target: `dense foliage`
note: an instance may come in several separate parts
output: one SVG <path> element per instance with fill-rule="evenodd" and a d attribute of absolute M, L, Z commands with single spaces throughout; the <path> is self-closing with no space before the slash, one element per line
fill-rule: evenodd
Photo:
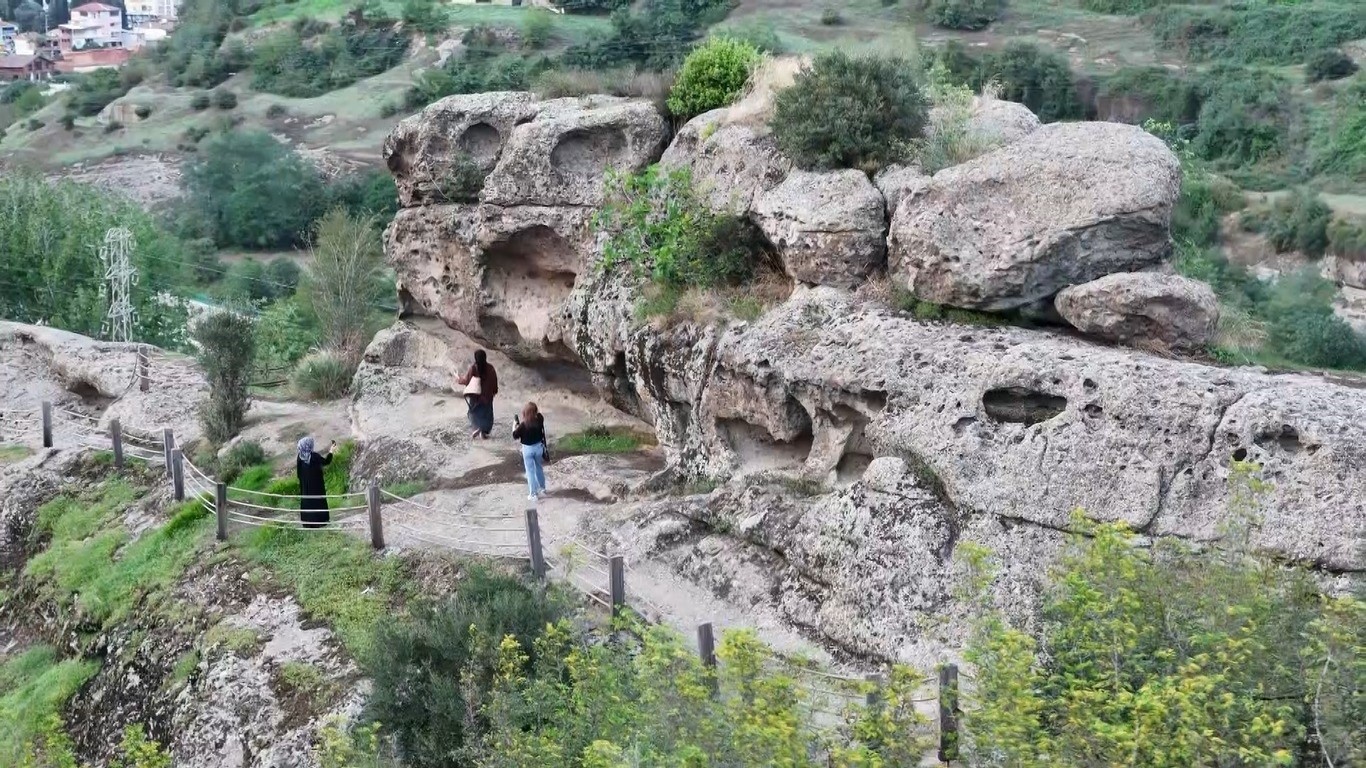
<path fill-rule="evenodd" d="M 240 70 L 247 62 L 247 53 L 244 47 L 234 44 L 224 45 L 224 40 L 234 22 L 259 6 L 259 0 L 183 0 L 178 13 L 178 27 L 166 42 L 151 48 L 150 57 L 173 86 L 211 88 L 226 80 L 230 74 Z"/>
<path fill-rule="evenodd" d="M 1333 80 L 1347 77 L 1355 73 L 1358 68 L 1354 60 L 1338 49 L 1323 49 L 1310 55 L 1306 63 L 1306 79 L 1310 82 L 1317 82 L 1323 80 Z"/>
<path fill-rule="evenodd" d="M 1190 766 L 1354 765 L 1366 757 L 1366 699 L 1361 698 L 1363 633 L 1366 629 L 1366 604 L 1351 597 L 1323 598 L 1307 574 L 1249 554 L 1246 535 L 1257 523 L 1258 499 L 1267 486 L 1255 477 L 1255 466 L 1233 463 L 1230 511 L 1220 550 L 1206 553 L 1167 539 L 1140 547 L 1123 524 L 1091 524 L 1077 513 L 1072 524 L 1079 533 L 1048 580 L 1038 640 L 1005 622 L 986 597 L 965 657 L 977 667 L 974 690 L 969 693 L 964 716 L 970 764 L 1062 768 L 1096 765 L 1140 765 L 1152 768 L 1183 768 Z M 980 589 L 990 582 L 983 569 L 987 553 L 970 545 L 959 545 Z"/>
<path fill-rule="evenodd" d="M 1312 172 L 1331 178 L 1345 180 L 1350 183 L 1359 184 L 1366 180 L 1366 81 L 1359 77 L 1354 81 L 1349 83 L 1335 94 L 1332 101 L 1317 122 L 1309 146 L 1309 167 Z"/>
<path fill-rule="evenodd" d="M 947 29 L 976 30 L 983 29 L 999 17 L 1004 6 L 1004 0 L 926 0 L 925 9 L 927 17 L 933 24 Z"/>
<path fill-rule="evenodd" d="M 405 97 L 406 107 L 415 109 L 450 95 L 491 91 L 526 90 L 535 76 L 551 68 L 552 62 L 544 56 L 529 57 L 514 49 L 491 28 L 477 24 L 462 35 L 462 50 L 460 55 L 450 57 L 443 66 L 425 69 L 416 76 Z"/>
<path fill-rule="evenodd" d="M 254 323 L 250 317 L 236 312 L 222 311 L 210 314 L 193 324 L 192 336 L 197 345 L 197 356 L 209 388 L 208 396 L 200 407 L 200 421 L 206 437 L 214 444 L 223 444 L 241 431 L 250 402 L 249 389 L 255 350 Z"/>
<path fill-rule="evenodd" d="M 251 62 L 253 88 L 290 97 L 313 97 L 344 87 L 360 79 L 384 72 L 402 61 L 408 50 L 408 37 L 388 24 L 348 24 L 329 28 L 316 36 L 304 37 L 311 30 L 303 24 L 279 31 L 253 44 Z"/>
<path fill-rule="evenodd" d="M 185 168 L 183 182 L 186 190 L 185 211 L 180 224 L 187 235 L 209 238 L 221 246 L 235 246 L 249 248 L 282 248 L 306 242 L 311 225 L 326 204 L 321 177 L 312 164 L 268 134 L 254 131 L 218 133 L 204 140 Z"/>
<path fill-rule="evenodd" d="M 1236 62 L 1250 64 L 1290 64 L 1303 62 L 1314 52 L 1366 36 L 1366 12 L 1356 0 L 1306 0 L 1290 3 L 1254 1 L 1236 3 L 1167 5 L 1153 11 L 1151 21 L 1154 33 L 1162 43 L 1177 47 L 1193 60 Z"/>
<path fill-rule="evenodd" d="M 159 228 L 155 221 L 131 201 L 119 195 L 72 183 L 53 183 L 31 175 L 11 172 L 0 175 L 0 317 L 22 322 L 42 323 L 94 337 L 105 335 L 102 329 L 108 307 L 102 292 L 104 270 L 99 251 L 110 229 L 123 226 L 132 232 L 134 241 L 131 260 L 140 278 L 131 295 L 136 317 L 133 326 L 134 339 L 173 348 L 181 344 L 184 312 L 179 306 L 158 300 L 159 294 L 173 290 L 184 272 L 182 243 Z"/>
<path fill-rule="evenodd" d="M 791 87 L 777 93 L 771 127 L 778 147 L 800 167 L 812 169 L 857 168 L 871 171 L 905 158 L 911 142 L 921 137 L 927 120 L 928 100 L 920 88 L 915 69 L 904 59 L 884 56 L 854 57 L 838 51 L 819 55 L 810 66 L 804 66 Z"/>
<path fill-rule="evenodd" d="M 1332 210 L 1314 194 L 1304 189 L 1278 199 L 1269 206 L 1245 212 L 1239 221 L 1245 230 L 1264 233 L 1278 253 L 1297 251 L 1311 257 L 1318 257 L 1323 255 L 1328 245 L 1328 226 L 1332 216 Z"/>
<path fill-rule="evenodd" d="M 759 240 L 746 223 L 736 216 L 715 213 L 695 189 L 687 169 L 665 171 L 656 165 L 636 174 L 608 173 L 604 205 L 594 218 L 594 228 L 608 236 L 603 247 L 602 268 L 610 269 L 621 263 L 662 285 L 673 287 L 706 287 L 738 283 L 754 272 Z"/>
<path fill-rule="evenodd" d="M 1282 77 L 1270 72 L 1237 67 L 1215 66 L 1205 77 L 1203 87 L 1205 94 L 1197 120 L 1197 132 L 1191 147 L 1201 158 L 1225 165 L 1248 165 L 1282 153 L 1286 148 L 1286 137 L 1292 117 L 1292 102 L 1288 94 L 1288 85 Z"/>
<path fill-rule="evenodd" d="M 1084 118 L 1085 110 L 1078 94 L 1075 80 L 1066 57 L 1028 42 L 1012 41 L 998 51 L 990 51 L 979 57 L 971 55 L 961 43 L 952 40 L 936 56 L 955 81 L 978 91 L 993 84 L 998 88 L 1001 98 L 1025 104 L 1044 122 Z"/>
<path fill-rule="evenodd" d="M 688 54 L 673 85 L 667 104 L 670 112 L 679 117 L 687 118 L 731 104 L 741 93 L 750 75 L 761 59 L 758 49 L 750 43 L 725 37 L 712 37 Z"/>
<path fill-rule="evenodd" d="M 340 209 L 334 209 L 322 217 L 317 223 L 306 274 L 303 293 L 318 324 L 324 347 L 347 362 L 348 371 L 353 371 L 373 330 L 374 309 L 378 300 L 392 285 L 384 282 L 383 250 L 376 220 L 370 216 L 353 216 Z"/>
<path fill-rule="evenodd" d="M 611 13 L 612 30 L 609 34 L 572 47 L 566 52 L 565 63 L 571 66 L 593 69 L 615 68 L 627 64 L 636 64 L 654 70 L 670 69 L 683 59 L 691 45 L 700 38 L 707 27 L 724 18 L 732 5 L 731 0 L 645 0 L 634 7 L 624 3 Z"/>

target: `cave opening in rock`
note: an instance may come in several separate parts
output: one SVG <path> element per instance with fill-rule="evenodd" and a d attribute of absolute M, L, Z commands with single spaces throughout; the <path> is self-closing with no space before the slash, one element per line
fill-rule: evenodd
<path fill-rule="evenodd" d="M 475 123 L 466 129 L 458 141 L 459 148 L 481 167 L 487 169 L 491 167 L 497 159 L 502 142 L 499 130 L 486 123 Z"/>
<path fill-rule="evenodd" d="M 599 178 L 607 168 L 624 165 L 627 148 L 626 138 L 619 129 L 608 127 L 572 130 L 563 135 L 552 151 L 550 157 L 551 166 L 559 174 L 573 178 Z"/>
<path fill-rule="evenodd" d="M 999 422 L 1033 425 L 1052 419 L 1064 412 L 1067 406 L 1067 400 L 1063 397 L 1023 387 L 1008 387 L 988 390 L 983 397 L 982 404 L 987 416 Z"/>
<path fill-rule="evenodd" d="M 481 330 L 486 338 L 501 345 L 544 348 L 553 341 L 549 336 L 554 318 L 570 297 L 577 274 L 577 266 L 573 247 L 549 226 L 536 225 L 519 231 L 505 239 L 494 243 L 485 249 L 485 293 L 490 298 L 480 317 Z"/>
<path fill-rule="evenodd" d="M 789 440 L 776 439 L 767 428 L 737 418 L 718 420 L 718 426 L 739 460 L 741 474 L 801 468 L 810 456 L 813 443 L 813 434 L 809 419 Z"/>

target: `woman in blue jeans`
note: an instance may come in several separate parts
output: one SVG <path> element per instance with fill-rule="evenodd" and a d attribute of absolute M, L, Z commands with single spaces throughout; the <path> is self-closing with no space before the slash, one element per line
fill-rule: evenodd
<path fill-rule="evenodd" d="M 545 493 L 546 485 L 543 466 L 546 454 L 546 443 L 544 419 L 534 402 L 528 402 L 524 407 L 519 417 L 515 417 L 516 423 L 512 436 L 520 441 L 529 490 L 529 500 L 536 500 Z"/>

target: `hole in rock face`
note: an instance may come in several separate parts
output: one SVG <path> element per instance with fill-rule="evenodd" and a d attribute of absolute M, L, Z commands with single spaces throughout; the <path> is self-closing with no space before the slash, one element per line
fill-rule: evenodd
<path fill-rule="evenodd" d="M 114 402 L 115 398 L 108 397 L 102 394 L 95 386 L 84 380 L 68 382 L 66 389 L 70 392 L 80 398 L 83 404 L 93 408 L 102 410 Z"/>
<path fill-rule="evenodd" d="M 627 147 L 625 138 L 621 131 L 611 128 L 573 130 L 565 134 L 553 150 L 550 158 L 552 167 L 561 174 L 582 178 L 589 177 L 597 179 L 609 166 L 623 166 Z"/>
<path fill-rule="evenodd" d="M 1044 422 L 1061 414 L 1066 409 L 1067 400 L 1062 397 L 1021 387 L 1008 387 L 989 390 L 984 394 L 982 404 L 987 415 L 996 421 L 1032 425 Z"/>
<path fill-rule="evenodd" d="M 396 143 L 393 151 L 387 159 L 386 164 L 391 173 L 398 175 L 404 175 L 407 173 L 411 163 L 411 146 L 406 140 L 402 140 Z"/>
<path fill-rule="evenodd" d="M 490 300 L 481 316 L 481 327 L 486 337 L 501 344 L 516 345 L 522 341 L 537 346 L 545 344 L 552 319 L 561 309 L 572 291 L 576 276 L 576 263 L 572 247 L 550 227 L 538 225 L 521 231 L 485 249 L 485 290 Z"/>
<path fill-rule="evenodd" d="M 1232 460 L 1241 462 L 1246 460 L 1248 456 L 1248 451 L 1244 448 L 1238 448 L 1232 452 Z"/>
<path fill-rule="evenodd" d="M 788 398 L 779 423 L 791 427 L 780 431 L 791 435 L 790 439 L 776 439 L 770 428 L 752 422 L 743 418 L 718 419 L 717 424 L 718 428 L 738 457 L 742 474 L 760 471 L 795 468 L 804 465 L 811 455 L 813 444 L 813 428 L 810 416 L 795 400 Z"/>
<path fill-rule="evenodd" d="M 467 128 L 458 141 L 459 147 L 482 167 L 487 168 L 491 166 L 497 158 L 502 143 L 500 135 L 496 128 L 485 123 L 477 123 Z"/>
<path fill-rule="evenodd" d="M 625 352 L 619 351 L 615 353 L 613 362 L 608 371 L 611 381 L 611 392 L 610 399 L 614 405 L 630 413 L 638 413 L 640 409 L 639 397 L 633 380 L 630 375 L 627 365 Z"/>
<path fill-rule="evenodd" d="M 872 462 L 874 457 L 867 453 L 849 451 L 842 456 L 836 468 L 837 483 L 842 486 L 859 480 Z"/>
<path fill-rule="evenodd" d="M 1273 431 L 1260 433 L 1254 438 L 1254 442 L 1259 446 L 1266 449 L 1276 449 L 1285 453 L 1299 453 L 1304 447 L 1298 432 L 1293 426 L 1286 424 L 1280 427 L 1279 431 Z"/>
<path fill-rule="evenodd" d="M 1094 403 L 1090 403 L 1084 407 L 1084 411 L 1087 416 L 1091 418 L 1100 418 L 1103 414 L 1103 409 L 1101 405 Z"/>

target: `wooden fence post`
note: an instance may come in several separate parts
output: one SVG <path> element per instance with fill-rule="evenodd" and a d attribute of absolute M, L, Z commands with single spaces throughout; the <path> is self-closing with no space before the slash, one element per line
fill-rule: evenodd
<path fill-rule="evenodd" d="M 164 462 L 168 476 L 173 478 L 172 459 L 172 454 L 175 449 L 175 442 L 172 429 L 168 428 L 163 428 L 163 453 Z"/>
<path fill-rule="evenodd" d="M 378 480 L 372 479 L 367 490 L 367 502 L 372 548 L 378 551 L 385 549 L 381 513 L 381 495 Z"/>
<path fill-rule="evenodd" d="M 939 742 L 938 757 L 941 762 L 948 763 L 958 759 L 959 755 L 957 713 L 958 709 L 958 667 L 954 664 L 945 664 L 939 668 L 939 693 L 938 697 L 940 738 Z"/>
<path fill-rule="evenodd" d="M 626 604 L 625 575 L 624 560 L 623 556 L 612 556 L 610 560 L 610 574 L 609 581 L 612 609 L 613 614 L 617 615 Z"/>
<path fill-rule="evenodd" d="M 149 358 L 143 346 L 139 345 L 137 349 L 137 373 L 139 381 L 139 390 L 142 392 L 148 392 L 150 387 L 149 366 Z"/>
<path fill-rule="evenodd" d="M 119 419 L 112 419 L 109 426 L 114 458 L 114 465 L 117 470 L 122 470 L 124 467 L 124 460 L 123 445 L 121 427 Z"/>
<path fill-rule="evenodd" d="M 227 485 L 221 482 L 216 484 L 215 503 L 215 509 L 217 528 L 216 537 L 218 541 L 226 541 L 228 536 L 227 515 L 228 500 L 227 493 Z"/>
<path fill-rule="evenodd" d="M 52 403 L 49 401 L 43 401 L 41 405 L 42 431 L 43 448 L 52 448 L 54 444 L 53 438 Z"/>
<path fill-rule="evenodd" d="M 183 501 L 185 497 L 184 486 L 183 453 L 181 449 L 177 448 L 173 448 L 171 452 L 171 461 L 173 493 L 174 500 L 178 502 Z"/>
<path fill-rule="evenodd" d="M 699 656 L 706 672 L 708 673 L 713 696 L 719 694 L 719 682 L 716 676 L 717 661 L 715 651 L 715 643 L 713 627 L 712 623 L 705 623 L 697 626 L 697 635 L 699 651 Z"/>
<path fill-rule="evenodd" d="M 525 512 L 530 560 L 532 571 L 536 578 L 544 580 L 546 576 L 546 565 L 543 553 L 537 511 L 534 505 L 528 507 Z"/>

